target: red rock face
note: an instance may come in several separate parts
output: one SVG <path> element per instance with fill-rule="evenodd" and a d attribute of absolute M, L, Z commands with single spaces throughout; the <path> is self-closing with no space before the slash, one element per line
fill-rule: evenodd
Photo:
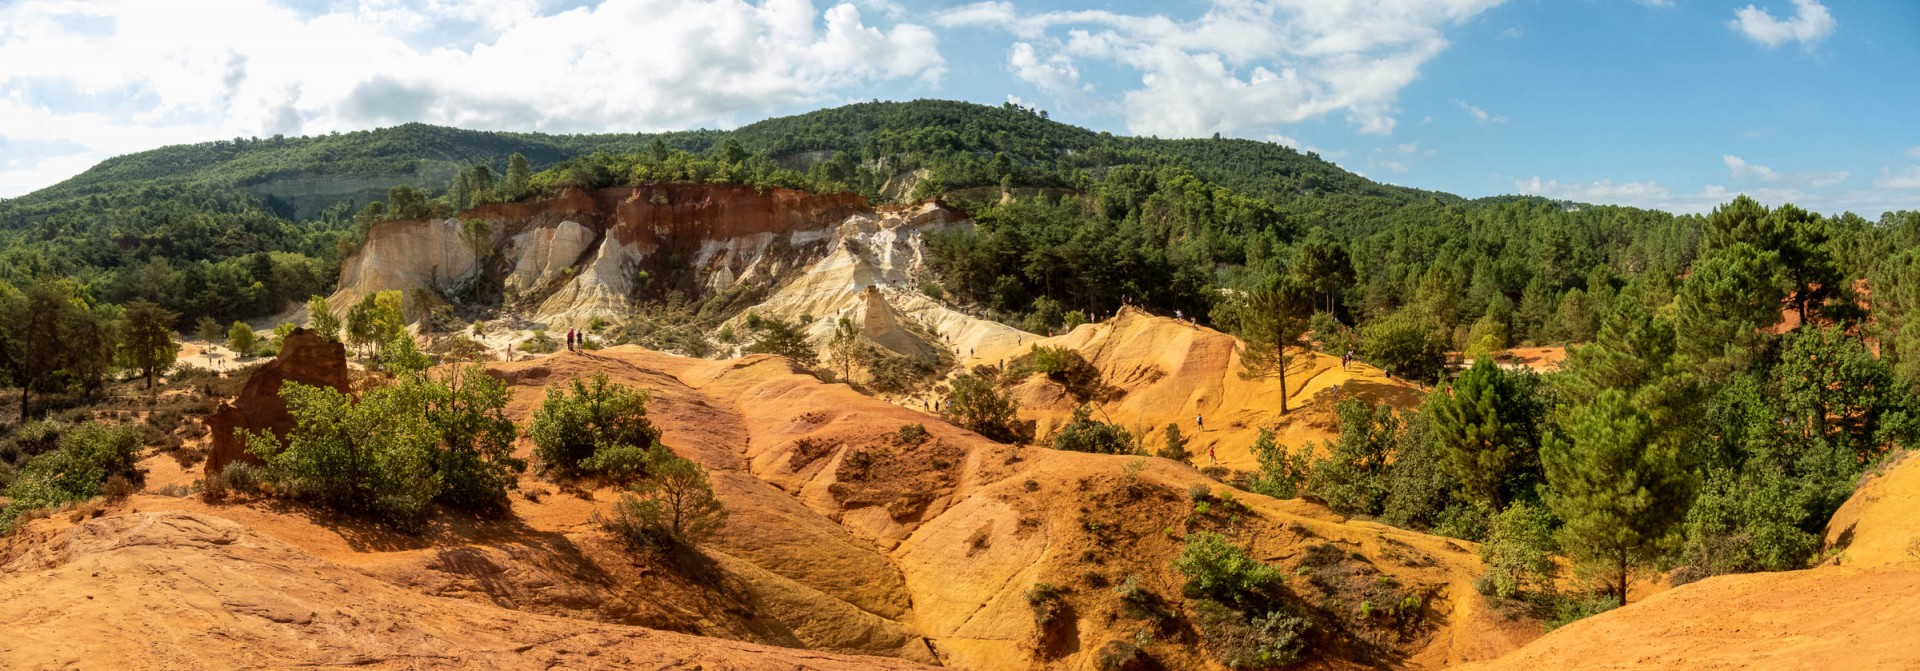
<path fill-rule="evenodd" d="M 247 452 L 244 442 L 235 436 L 237 428 L 252 431 L 269 430 L 283 439 L 296 423 L 279 392 L 282 385 L 289 381 L 316 386 L 325 386 L 350 393 L 344 345 L 320 337 L 309 329 L 296 330 L 285 339 L 278 357 L 252 373 L 236 400 L 224 404 L 206 420 L 211 433 L 209 454 L 205 466 L 205 474 L 211 475 L 221 472 L 228 464 L 238 461 L 260 464 L 260 460 Z"/>

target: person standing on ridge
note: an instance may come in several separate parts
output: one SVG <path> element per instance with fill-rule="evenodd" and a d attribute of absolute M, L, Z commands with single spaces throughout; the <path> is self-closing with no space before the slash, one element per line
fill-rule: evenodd
<path fill-rule="evenodd" d="M 1204 427 L 1203 418 L 1201 414 L 1196 414 L 1196 427 L 1197 431 L 1204 432 Z"/>

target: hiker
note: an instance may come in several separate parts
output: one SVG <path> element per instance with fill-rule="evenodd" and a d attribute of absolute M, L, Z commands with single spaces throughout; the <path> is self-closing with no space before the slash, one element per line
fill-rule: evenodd
<path fill-rule="evenodd" d="M 1183 321 L 1184 319 L 1183 311 L 1176 309 L 1176 322 Z"/>
<path fill-rule="evenodd" d="M 1203 432 L 1204 430 L 1204 425 L 1202 415 L 1196 413 L 1196 426 L 1197 430 Z"/>
<path fill-rule="evenodd" d="M 1217 465 L 1216 449 L 1216 445 L 1209 445 L 1208 449 L 1209 465 Z"/>
<path fill-rule="evenodd" d="M 569 352 L 573 351 L 574 337 L 574 331 L 571 327 L 565 334 L 565 350 Z"/>
<path fill-rule="evenodd" d="M 1355 357 L 1354 352 L 1350 347 L 1343 356 L 1343 371 L 1348 370 Z"/>

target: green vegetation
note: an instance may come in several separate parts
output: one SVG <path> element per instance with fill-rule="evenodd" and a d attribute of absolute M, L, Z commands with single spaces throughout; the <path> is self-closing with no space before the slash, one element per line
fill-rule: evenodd
<path fill-rule="evenodd" d="M 1133 454 L 1138 451 L 1133 434 L 1118 425 L 1093 419 L 1087 406 L 1077 406 L 1072 411 L 1070 421 L 1063 425 L 1053 438 L 1052 447 L 1059 450 L 1108 454 Z"/>
<path fill-rule="evenodd" d="M 528 432 L 535 445 L 534 455 L 541 471 L 549 475 L 568 478 L 593 477 L 625 479 L 645 470 L 644 456 L 657 445 L 660 433 L 645 414 L 650 396 L 646 390 L 629 388 L 610 381 L 603 373 L 586 382 L 574 378 L 565 389 L 550 388 L 540 408 L 535 411 Z"/>
<path fill-rule="evenodd" d="M 517 476 L 527 465 L 511 455 L 517 427 L 503 415 L 508 395 L 504 384 L 476 367 L 435 378 L 422 371 L 407 372 L 392 382 L 362 392 L 358 401 L 335 389 L 288 382 L 280 390 L 298 424 L 283 441 L 266 432 L 248 435 L 248 450 L 266 462 L 265 478 L 274 492 L 303 499 L 322 506 L 375 519 L 405 530 L 420 529 L 434 503 L 494 516 L 507 510 L 507 493 L 517 487 Z"/>
<path fill-rule="evenodd" d="M 993 440 L 1007 443 L 1018 444 L 1032 441 L 1033 423 L 1017 420 L 1017 405 L 1011 396 L 996 389 L 991 381 L 975 373 L 965 373 L 950 380 L 947 403 L 941 412 L 943 419 Z"/>
<path fill-rule="evenodd" d="M 1203 531 L 1188 536 L 1180 554 L 1173 561 L 1174 568 L 1187 579 L 1184 589 L 1194 620 L 1209 653 L 1222 664 L 1233 669 L 1255 669 L 1285 666 L 1297 660 L 1306 651 L 1309 622 L 1281 605 L 1275 593 L 1283 579 L 1278 571 L 1252 557 L 1246 549 L 1213 532 Z"/>
<path fill-rule="evenodd" d="M 615 505 L 613 516 L 604 523 L 610 531 L 633 547 L 648 543 L 663 547 L 689 547 L 699 545 L 724 528 L 728 513 L 713 491 L 706 470 L 693 461 L 678 456 L 656 442 L 645 451 L 645 463 L 638 470 L 643 473 Z"/>
<path fill-rule="evenodd" d="M 87 500 L 104 493 L 107 482 L 114 477 L 137 483 L 141 474 L 134 468 L 140 444 L 139 433 L 134 426 L 87 423 L 58 432 L 58 448 L 32 458 L 1 492 L 11 501 L 6 508 L 0 510 L 0 534 L 10 533 L 21 517 L 34 511 Z"/>

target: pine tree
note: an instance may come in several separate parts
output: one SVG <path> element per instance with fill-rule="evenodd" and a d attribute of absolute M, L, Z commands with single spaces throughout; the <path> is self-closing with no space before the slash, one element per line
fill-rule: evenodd
<path fill-rule="evenodd" d="M 530 188 L 532 171 L 527 158 L 516 151 L 509 156 L 508 165 L 504 186 L 506 199 L 516 200 L 526 195 Z"/>
<path fill-rule="evenodd" d="M 1243 343 L 1240 355 L 1243 370 L 1240 374 L 1244 380 L 1275 376 L 1280 384 L 1280 410 L 1283 415 L 1289 411 L 1287 373 L 1298 366 L 1302 357 L 1310 357 L 1310 318 L 1312 313 L 1311 300 L 1299 284 L 1290 278 L 1276 276 L 1268 279 L 1262 287 L 1248 294 L 1236 310 L 1236 334 Z"/>
<path fill-rule="evenodd" d="M 1326 229 L 1316 226 L 1297 244 L 1291 269 L 1297 281 L 1322 300 L 1317 308 L 1330 313 L 1335 309 L 1334 300 L 1337 294 L 1355 281 L 1355 273 L 1348 252 Z"/>
<path fill-rule="evenodd" d="M 1529 374 L 1506 371 L 1484 358 L 1454 381 L 1448 389 L 1435 391 L 1429 398 L 1428 403 L 1445 470 L 1459 482 L 1470 497 L 1498 511 L 1517 494 L 1528 491 L 1537 471 L 1536 455 L 1540 437 L 1539 421 L 1543 412 L 1536 398 L 1536 384 Z"/>
<path fill-rule="evenodd" d="M 1678 527 L 1695 495 L 1696 480 L 1683 460 L 1680 443 L 1658 431 L 1652 417 L 1635 406 L 1621 389 L 1604 390 L 1592 403 L 1574 410 L 1565 425 L 1565 437 L 1548 440 L 1541 453 L 1549 486 L 1545 502 L 1563 522 L 1560 543 L 1575 559 L 1594 565 L 1606 579 L 1609 592 L 1624 604 L 1633 567 L 1647 565 L 1672 550 L 1679 540 Z"/>
<path fill-rule="evenodd" d="M 1695 263 L 1679 293 L 1676 331 L 1678 350 L 1710 374 L 1721 374 L 1744 368 L 1763 337 L 1760 330 L 1780 322 L 1780 302 L 1787 297 L 1788 283 L 1776 252 L 1764 252 L 1743 241 L 1714 252 Z"/>

